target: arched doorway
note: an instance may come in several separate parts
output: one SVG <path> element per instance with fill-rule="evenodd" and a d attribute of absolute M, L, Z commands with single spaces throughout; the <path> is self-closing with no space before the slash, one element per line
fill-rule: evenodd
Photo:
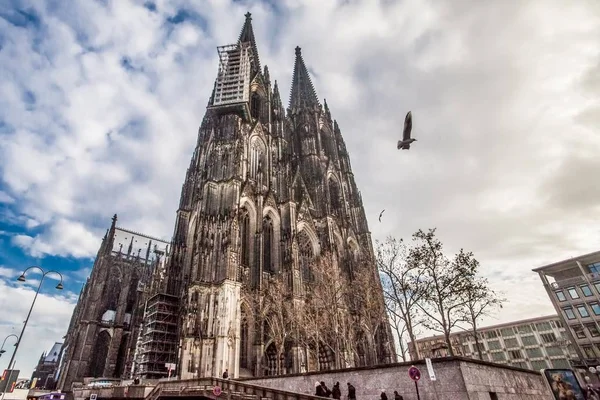
<path fill-rule="evenodd" d="M 111 334 L 105 330 L 100 332 L 97 339 L 93 353 L 93 355 L 90 360 L 90 367 L 89 369 L 91 377 L 103 377 L 106 364 L 111 341 Z"/>

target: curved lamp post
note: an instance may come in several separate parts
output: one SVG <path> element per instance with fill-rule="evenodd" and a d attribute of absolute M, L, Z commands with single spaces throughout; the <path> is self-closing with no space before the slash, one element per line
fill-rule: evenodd
<path fill-rule="evenodd" d="M 3 349 L 6 342 L 7 339 L 11 337 L 15 337 L 17 340 L 18 342 L 18 336 L 15 334 L 9 334 L 4 340 L 1 347 L 0 348 L 0 357 L 7 351 Z M 16 342 L 15 345 L 16 347 Z"/>
<path fill-rule="evenodd" d="M 26 280 L 25 274 L 31 269 L 35 269 L 39 270 L 42 274 L 41 278 L 32 303 L 20 334 L 15 345 L 12 356 L 8 364 L 9 374 L 7 381 L 2 393 L 0 399 L 3 400 L 12 374 L 11 366 L 14 360 L 23 336 L 25 330 L 31 314 L 39 293 L 44 280 L 47 275 L 52 273 L 60 277 L 60 282 L 54 287 L 58 290 L 63 290 L 63 283 L 62 285 L 63 277 L 59 272 L 52 270 L 46 272 L 41 268 L 37 266 L 31 266 L 23 271 L 21 275 L 16 279 L 20 282 L 25 282 Z"/>

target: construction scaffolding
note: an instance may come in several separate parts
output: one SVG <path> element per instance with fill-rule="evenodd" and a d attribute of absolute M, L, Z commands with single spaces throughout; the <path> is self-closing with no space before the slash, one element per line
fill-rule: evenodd
<path fill-rule="evenodd" d="M 158 293 L 153 296 L 147 301 L 141 347 L 141 357 L 139 365 L 138 376 L 147 379 L 158 379 L 168 377 L 169 374 L 168 365 L 177 362 L 178 336 L 178 313 L 179 299 L 175 296 L 162 293 Z"/>
<path fill-rule="evenodd" d="M 217 110 L 228 111 L 240 111 L 244 117 L 248 117 L 249 113 L 250 91 L 250 82 L 252 70 L 252 64 L 253 60 L 251 42 L 234 44 L 233 45 L 221 46 L 217 48 L 219 56 L 219 69 L 217 78 L 215 83 L 214 94 L 210 108 Z"/>

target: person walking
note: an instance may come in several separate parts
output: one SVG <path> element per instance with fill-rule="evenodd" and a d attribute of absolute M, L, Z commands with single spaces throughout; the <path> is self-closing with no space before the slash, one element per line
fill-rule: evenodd
<path fill-rule="evenodd" d="M 354 386 L 349 382 L 347 383 L 348 389 L 348 400 L 356 400 L 356 390 Z"/>
<path fill-rule="evenodd" d="M 339 382 L 336 382 L 333 387 L 332 390 L 332 398 L 338 400 L 342 399 L 341 398 L 341 390 L 339 386 Z"/>

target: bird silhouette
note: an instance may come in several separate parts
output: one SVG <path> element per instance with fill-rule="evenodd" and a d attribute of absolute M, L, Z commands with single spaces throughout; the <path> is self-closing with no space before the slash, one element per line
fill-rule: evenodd
<path fill-rule="evenodd" d="M 381 222 L 381 219 L 383 214 L 385 210 L 386 209 L 382 210 L 379 216 L 379 222 Z"/>
<path fill-rule="evenodd" d="M 412 115 L 410 110 L 406 115 L 405 119 L 403 132 L 403 136 L 402 140 L 399 140 L 397 146 L 398 149 L 406 149 L 406 150 L 410 149 L 410 144 L 417 140 L 411 137 L 412 125 Z"/>

